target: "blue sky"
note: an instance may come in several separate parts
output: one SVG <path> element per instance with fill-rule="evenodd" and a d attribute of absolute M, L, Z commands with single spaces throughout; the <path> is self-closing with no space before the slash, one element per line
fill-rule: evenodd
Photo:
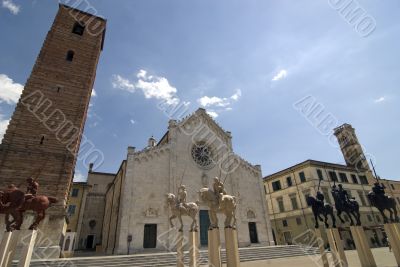
<path fill-rule="evenodd" d="M 108 20 L 105 44 L 98 67 L 94 94 L 84 133 L 105 156 L 105 162 L 96 171 L 116 172 L 126 155 L 127 146 L 144 147 L 152 134 L 159 140 L 165 132 L 169 118 L 157 107 L 161 101 L 186 103 L 190 112 L 204 106 L 223 128 L 232 132 L 234 149 L 238 154 L 253 164 L 261 164 L 264 176 L 308 159 L 345 163 L 336 143 L 324 128 L 324 122 L 330 121 L 337 126 L 346 122 L 353 125 L 367 154 L 374 158 L 379 176 L 390 179 L 400 179 L 397 168 L 400 145 L 399 103 L 400 33 L 400 2 L 396 0 L 378 1 L 327 0 L 279 1 L 232 0 L 172 1 L 150 0 L 92 1 L 95 12 Z M 38 1 L 0 0 L 0 24 L 2 36 L 0 48 L 0 134 L 4 132 L 21 90 L 27 79 L 48 30 L 58 9 L 57 1 L 44 0 Z M 297 108 L 302 99 L 311 100 L 319 107 L 319 116 L 304 114 Z M 349 4 L 349 9 L 359 8 L 360 16 L 351 21 L 339 4 Z M 77 165 L 77 179 L 86 177 L 87 167 L 80 160 Z M 82 1 L 62 1 L 74 4 Z"/>

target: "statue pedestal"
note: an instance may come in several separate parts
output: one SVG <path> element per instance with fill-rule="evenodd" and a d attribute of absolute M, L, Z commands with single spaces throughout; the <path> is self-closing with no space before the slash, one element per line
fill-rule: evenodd
<path fill-rule="evenodd" d="M 22 240 L 23 245 L 20 258 L 18 263 L 18 267 L 29 267 L 31 260 L 34 247 L 36 240 L 37 235 L 37 231 L 35 230 L 22 230 L 20 234 L 21 242 Z"/>
<path fill-rule="evenodd" d="M 357 251 L 361 264 L 362 267 L 375 267 L 377 266 L 368 243 L 364 230 L 362 226 L 350 226 L 350 230 L 352 235 L 353 236 Z"/>
<path fill-rule="evenodd" d="M 8 255 L 8 248 L 11 240 L 12 234 L 12 232 L 5 232 L 1 241 L 0 246 L 0 267 L 1 267 L 5 266 L 2 264 L 5 262 Z"/>
<path fill-rule="evenodd" d="M 225 239 L 226 253 L 227 267 L 238 267 L 240 266 L 240 262 L 238 246 L 238 242 L 237 233 L 236 229 L 230 228 L 225 228 L 224 233 L 225 231 Z"/>
<path fill-rule="evenodd" d="M 4 250 L 1 250 L 0 253 L 1 258 L 0 259 L 0 267 L 9 267 L 12 265 L 12 261 L 15 253 L 19 238 L 20 232 L 21 231 L 14 231 L 12 232 L 6 232 L 4 236 L 1 245 L 1 249 L 3 249 L 3 240 L 4 242 Z"/>
<path fill-rule="evenodd" d="M 334 228 L 329 228 L 331 229 L 327 229 L 327 235 L 334 263 L 333 266 L 338 267 L 347 267 L 348 265 L 347 259 L 345 254 L 344 251 L 343 245 L 338 229 Z"/>
<path fill-rule="evenodd" d="M 220 267 L 222 266 L 221 261 L 221 248 L 220 241 L 219 228 L 215 228 L 211 230 L 208 230 L 208 246 L 209 266 L 212 267 Z"/>
<path fill-rule="evenodd" d="M 199 241 L 198 232 L 196 231 L 190 231 L 189 234 L 189 266 L 192 267 L 196 267 L 200 266 L 198 264 L 200 255 L 199 250 Z"/>
<path fill-rule="evenodd" d="M 392 250 L 396 259 L 397 265 L 400 266 L 400 224 L 398 223 L 392 223 L 388 224 L 384 224 L 384 228 L 392 248 Z"/>
<path fill-rule="evenodd" d="M 177 235 L 177 267 L 184 267 L 184 254 L 183 249 L 184 243 L 183 245 L 184 236 L 182 231 L 179 231 Z"/>
<path fill-rule="evenodd" d="M 322 264 L 323 267 L 329 267 L 329 264 L 327 255 L 325 250 L 324 241 L 322 237 L 322 235 L 320 229 L 315 229 L 315 233 L 317 238 L 318 246 L 318 247 L 320 251 L 321 258 Z"/>

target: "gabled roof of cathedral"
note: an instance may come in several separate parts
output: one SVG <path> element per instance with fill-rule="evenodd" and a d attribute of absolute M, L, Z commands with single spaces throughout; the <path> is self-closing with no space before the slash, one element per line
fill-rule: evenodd
<path fill-rule="evenodd" d="M 189 120 L 194 117 L 197 116 L 199 116 L 203 118 L 209 123 L 217 129 L 222 134 L 230 138 L 231 136 L 229 131 L 225 131 L 207 112 L 206 109 L 202 108 L 198 108 L 195 112 L 187 116 L 181 120 L 177 122 L 178 124 L 183 125 Z"/>
<path fill-rule="evenodd" d="M 203 118 L 211 127 L 224 137 L 227 138 L 231 138 L 231 134 L 229 131 L 225 131 L 207 112 L 206 109 L 202 108 L 198 108 L 196 111 L 186 116 L 180 120 L 179 121 L 173 120 L 170 121 L 175 121 L 177 126 L 181 126 L 185 125 L 188 121 L 196 116 Z M 160 140 L 156 146 L 164 144 L 168 142 L 168 135 L 169 131 L 167 131 Z"/>

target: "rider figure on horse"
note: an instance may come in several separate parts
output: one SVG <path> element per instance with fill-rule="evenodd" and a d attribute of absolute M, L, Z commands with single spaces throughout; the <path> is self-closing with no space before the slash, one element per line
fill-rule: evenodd
<path fill-rule="evenodd" d="M 186 200 L 187 196 L 187 191 L 185 185 L 181 185 L 178 190 L 178 207 L 182 207 L 187 208 Z"/>
<path fill-rule="evenodd" d="M 318 205 L 321 207 L 324 207 L 324 195 L 319 191 L 317 191 L 316 197 Z"/>
<path fill-rule="evenodd" d="M 26 195 L 34 197 L 36 197 L 37 192 L 39 188 L 39 183 L 35 180 L 37 179 L 30 178 L 26 179 L 26 180 L 28 184 L 27 187 Z"/>
<path fill-rule="evenodd" d="M 347 191 L 343 189 L 343 188 L 342 184 L 339 184 L 337 189 L 336 185 L 333 185 L 332 188 L 332 193 L 333 195 L 337 195 L 339 200 L 340 201 L 342 205 L 346 205 L 345 204 L 350 202 L 349 196 Z"/>
<path fill-rule="evenodd" d="M 385 193 L 385 189 L 386 187 L 382 184 L 381 184 L 377 181 L 376 181 L 373 186 L 372 190 L 375 194 L 378 200 L 381 201 L 385 201 L 386 199 Z"/>
<path fill-rule="evenodd" d="M 219 208 L 222 200 L 223 195 L 226 195 L 226 192 L 224 188 L 224 183 L 220 181 L 221 180 L 217 177 L 215 177 L 214 180 L 213 186 L 213 190 L 216 196 L 218 202 L 218 206 Z"/>

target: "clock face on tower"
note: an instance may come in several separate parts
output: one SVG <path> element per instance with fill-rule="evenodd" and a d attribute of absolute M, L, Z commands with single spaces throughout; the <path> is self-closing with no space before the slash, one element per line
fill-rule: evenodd
<path fill-rule="evenodd" d="M 208 168 L 212 166 L 213 164 L 212 152 L 209 146 L 208 146 L 204 143 L 196 143 L 198 144 L 194 144 L 191 150 L 191 154 L 193 159 L 196 163 L 199 166 L 203 168 Z"/>

